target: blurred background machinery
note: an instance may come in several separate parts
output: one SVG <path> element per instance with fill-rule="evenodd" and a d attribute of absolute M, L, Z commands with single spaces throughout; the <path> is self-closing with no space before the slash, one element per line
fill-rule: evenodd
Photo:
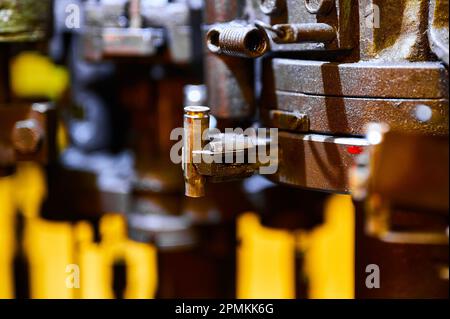
<path fill-rule="evenodd" d="M 301 0 L 175 0 L 0 0 L 0 298 L 375 298 L 448 297 L 448 4 L 440 0 Z M 236 162 L 222 164 L 191 160 L 206 153 L 222 157 L 251 152 L 255 146 L 276 146 L 276 172 L 259 175 L 260 163 Z M 227 128 L 277 128 L 277 138 L 260 139 L 237 132 L 217 134 Z M 198 148 L 191 139 L 199 128 L 211 129 L 209 138 Z M 380 270 L 379 287 L 373 288 L 366 281 L 374 265 Z M 182 134 L 185 138 L 176 163 L 171 156 Z M 235 142 L 244 141 L 240 149 Z"/>

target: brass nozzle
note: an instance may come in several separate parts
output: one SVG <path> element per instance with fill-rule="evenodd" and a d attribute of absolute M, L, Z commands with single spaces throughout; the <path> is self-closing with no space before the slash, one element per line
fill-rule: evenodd
<path fill-rule="evenodd" d="M 183 165 L 185 184 L 185 195 L 189 197 L 201 197 L 205 195 L 205 177 L 198 173 L 195 166 L 193 152 L 196 151 L 201 151 L 208 141 L 202 140 L 209 128 L 209 108 L 204 106 L 189 106 L 184 109 L 185 112 L 184 117 L 184 136 L 183 159 Z"/>

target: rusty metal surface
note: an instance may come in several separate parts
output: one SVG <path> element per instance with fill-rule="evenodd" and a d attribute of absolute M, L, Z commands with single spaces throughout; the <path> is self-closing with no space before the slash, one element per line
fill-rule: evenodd
<path fill-rule="evenodd" d="M 337 31 L 337 36 L 335 40 L 326 44 L 322 43 L 286 45 L 275 48 L 277 50 L 285 51 L 288 50 L 325 50 L 350 49 L 354 47 L 357 43 L 354 37 L 358 22 L 357 16 L 358 12 L 357 1 L 321 1 L 327 3 L 324 8 L 317 13 L 310 9 L 318 6 L 313 6 L 311 2 L 318 2 L 316 1 L 308 1 L 286 0 L 287 11 L 285 21 L 277 21 L 277 23 L 287 23 L 291 24 L 306 23 L 322 23 L 327 24 Z M 330 7 L 326 8 L 327 4 Z"/>
<path fill-rule="evenodd" d="M 287 91 L 308 94 L 334 96 L 359 97 L 422 99 L 435 99 L 448 98 L 448 72 L 442 64 L 433 62 L 415 63 L 372 63 L 366 62 L 347 64 L 341 64 L 337 63 L 286 59 L 273 59 L 273 65 L 275 80 L 275 86 L 277 90 Z"/>
<path fill-rule="evenodd" d="M 431 57 L 427 36 L 427 27 L 429 4 L 429 0 L 360 0 L 359 5 L 360 33 L 359 37 L 360 47 L 360 52 L 362 60 L 376 60 L 380 62 L 399 61 L 429 61 Z M 376 17 L 379 14 L 379 22 Z"/>
<path fill-rule="evenodd" d="M 269 126 L 289 131 L 300 132 L 310 132 L 310 125 L 307 113 L 305 113 L 294 111 L 270 110 L 268 117 L 270 119 L 268 120 Z"/>
<path fill-rule="evenodd" d="M 387 124 L 392 128 L 412 132 L 419 132 L 434 135 L 444 135 L 448 134 L 449 125 L 448 120 L 449 115 L 448 100 L 444 99 L 381 99 L 317 96 L 296 93 L 277 91 L 277 109 L 290 112 L 292 114 L 304 114 L 309 120 L 309 130 L 317 133 L 341 135 L 364 135 L 365 126 L 372 122 L 382 122 Z M 428 107 L 432 113 L 433 119 L 429 121 L 423 121 L 417 118 L 416 113 L 419 104 Z M 280 128 L 284 127 L 267 119 L 266 122 Z M 264 109 L 263 114 L 269 112 Z"/>
<path fill-rule="evenodd" d="M 448 66 L 449 64 L 449 8 L 448 1 L 442 0 L 431 0 L 430 3 L 429 14 L 429 18 L 428 37 L 432 51 Z"/>
<path fill-rule="evenodd" d="M 205 57 L 205 76 L 208 89 L 208 104 L 211 109 L 211 114 L 219 118 L 243 118 L 252 116 L 255 110 L 254 81 L 254 72 L 253 61 L 249 59 L 242 59 L 230 57 L 220 57 L 208 52 Z"/>
<path fill-rule="evenodd" d="M 305 188 L 341 193 L 347 193 L 350 191 L 348 183 L 348 172 L 353 163 L 355 158 L 368 144 L 366 140 L 362 138 L 338 138 L 330 136 L 309 134 L 305 135 L 285 132 L 279 132 L 279 168 L 277 173 L 268 177 L 274 181 L 289 185 Z"/>

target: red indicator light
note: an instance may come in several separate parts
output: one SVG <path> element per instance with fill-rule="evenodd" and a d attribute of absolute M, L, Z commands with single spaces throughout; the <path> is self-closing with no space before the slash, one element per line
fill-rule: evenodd
<path fill-rule="evenodd" d="M 354 155 L 359 155 L 363 152 L 363 148 L 359 146 L 348 146 L 347 149 L 348 153 Z"/>

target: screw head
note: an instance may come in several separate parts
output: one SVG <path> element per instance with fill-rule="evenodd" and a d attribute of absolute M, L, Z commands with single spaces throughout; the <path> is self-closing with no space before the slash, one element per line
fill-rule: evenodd
<path fill-rule="evenodd" d="M 323 15 L 329 13 L 334 6 L 335 4 L 335 0 L 304 0 L 306 8 L 310 13 L 315 14 L 321 14 Z"/>
<path fill-rule="evenodd" d="M 273 15 L 278 14 L 281 12 L 282 8 L 282 1 L 280 0 L 260 0 L 260 9 L 264 14 L 269 15 Z"/>
<path fill-rule="evenodd" d="M 39 144 L 42 138 L 42 130 L 38 122 L 32 118 L 28 120 L 20 121 L 16 122 L 11 135 L 12 144 L 17 151 L 24 154 L 30 154 L 36 152 L 38 149 Z"/>

